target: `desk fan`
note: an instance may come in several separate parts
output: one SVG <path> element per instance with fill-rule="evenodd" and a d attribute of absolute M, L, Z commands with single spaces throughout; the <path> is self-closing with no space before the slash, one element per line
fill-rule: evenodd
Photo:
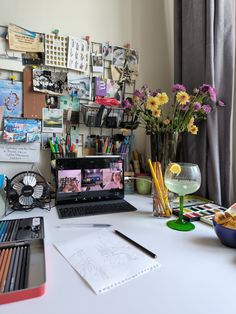
<path fill-rule="evenodd" d="M 50 191 L 49 186 L 45 179 L 39 173 L 31 171 L 27 171 L 16 174 L 11 180 L 7 179 L 7 198 L 9 203 L 9 207 L 13 210 L 27 210 L 32 209 L 36 207 L 44 208 L 46 203 L 50 203 Z"/>

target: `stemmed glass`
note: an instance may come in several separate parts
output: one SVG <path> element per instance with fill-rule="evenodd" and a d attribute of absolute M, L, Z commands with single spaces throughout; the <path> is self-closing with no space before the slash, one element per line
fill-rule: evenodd
<path fill-rule="evenodd" d="M 189 231 L 195 228 L 194 224 L 188 222 L 183 219 L 184 197 L 186 194 L 190 194 L 196 192 L 199 188 L 201 184 L 201 174 L 198 165 L 190 163 L 172 163 L 167 166 L 164 178 L 166 187 L 171 191 L 179 195 L 179 218 L 176 220 L 171 220 L 167 222 L 168 227 L 176 230 L 183 231 Z"/>

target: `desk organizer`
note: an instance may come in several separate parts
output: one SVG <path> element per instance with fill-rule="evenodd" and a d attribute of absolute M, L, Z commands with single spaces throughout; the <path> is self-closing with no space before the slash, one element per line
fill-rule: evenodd
<path fill-rule="evenodd" d="M 35 217 L 31 218 L 10 220 L 4 220 L 0 221 L 0 304 L 3 304 L 26 299 L 37 297 L 43 294 L 45 290 L 45 284 L 46 278 L 45 269 L 44 236 L 44 225 L 42 217 Z"/>

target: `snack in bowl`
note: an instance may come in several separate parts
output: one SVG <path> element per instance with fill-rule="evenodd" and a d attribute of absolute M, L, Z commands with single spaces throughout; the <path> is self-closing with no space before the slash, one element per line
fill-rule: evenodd
<path fill-rule="evenodd" d="M 215 216 L 213 220 L 213 224 L 215 232 L 221 242 L 225 245 L 232 248 L 236 248 L 236 215 L 232 215 L 232 214 L 233 213 L 228 210 L 223 213 L 221 212 L 216 213 Z"/>

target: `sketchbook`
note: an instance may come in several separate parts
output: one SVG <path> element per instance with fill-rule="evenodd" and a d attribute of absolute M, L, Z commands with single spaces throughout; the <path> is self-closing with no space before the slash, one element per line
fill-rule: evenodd
<path fill-rule="evenodd" d="M 72 240 L 60 242 L 54 244 L 58 250 L 71 265 L 89 285 L 97 295 L 108 291 L 148 272 L 158 268 L 160 265 L 157 260 L 152 258 L 125 240 L 116 235 L 112 230 L 106 229 L 92 232 L 88 234 Z"/>

